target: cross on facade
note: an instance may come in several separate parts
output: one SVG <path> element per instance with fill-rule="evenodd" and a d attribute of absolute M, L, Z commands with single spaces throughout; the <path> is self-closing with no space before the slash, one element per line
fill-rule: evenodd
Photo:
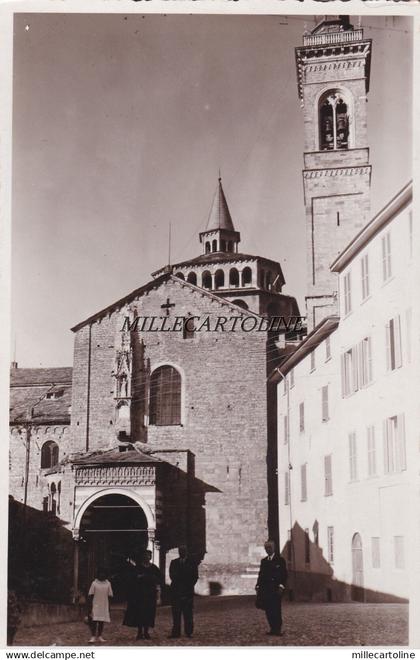
<path fill-rule="evenodd" d="M 167 298 L 166 303 L 161 305 L 161 306 L 162 309 L 166 309 L 166 315 L 169 316 L 170 310 L 171 307 L 175 307 L 175 304 L 170 302 L 169 298 Z"/>

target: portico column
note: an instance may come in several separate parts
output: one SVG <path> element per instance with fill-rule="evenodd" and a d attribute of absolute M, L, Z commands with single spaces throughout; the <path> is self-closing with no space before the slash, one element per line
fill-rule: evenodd
<path fill-rule="evenodd" d="M 152 554 L 152 562 L 155 563 L 159 561 L 159 554 L 158 549 L 159 551 L 158 543 L 155 539 L 155 529 L 149 528 L 148 531 L 148 549 L 151 550 Z"/>
<path fill-rule="evenodd" d="M 73 602 L 78 604 L 79 580 L 79 544 L 78 539 L 75 538 L 73 547 L 74 551 L 73 554 Z"/>

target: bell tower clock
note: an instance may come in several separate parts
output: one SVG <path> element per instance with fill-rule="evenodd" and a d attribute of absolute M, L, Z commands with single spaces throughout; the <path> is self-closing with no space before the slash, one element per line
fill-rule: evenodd
<path fill-rule="evenodd" d="M 371 40 L 363 39 L 363 30 L 350 24 L 348 17 L 341 16 L 321 21 L 311 32 L 303 36 L 303 45 L 296 48 L 298 87 L 304 117 L 305 145 L 303 178 L 307 234 L 307 294 L 306 298 L 309 330 L 327 315 L 338 313 L 337 287 L 336 274 L 330 272 L 329 266 L 337 255 L 362 227 L 367 221 L 370 208 L 370 188 L 371 170 L 367 137 L 366 105 L 370 74 Z"/>

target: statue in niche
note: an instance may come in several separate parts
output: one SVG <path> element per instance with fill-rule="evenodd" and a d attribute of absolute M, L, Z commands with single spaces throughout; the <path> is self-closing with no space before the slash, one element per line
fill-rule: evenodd
<path fill-rule="evenodd" d="M 123 332 L 125 333 L 121 333 L 121 348 L 117 350 L 116 355 L 115 368 L 113 374 L 116 379 L 116 398 L 131 398 L 131 392 L 132 360 L 132 350 L 130 337 L 129 333 Z"/>

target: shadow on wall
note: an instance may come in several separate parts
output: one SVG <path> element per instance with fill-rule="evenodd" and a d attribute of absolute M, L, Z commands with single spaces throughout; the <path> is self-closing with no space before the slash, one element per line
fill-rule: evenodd
<path fill-rule="evenodd" d="M 158 526 L 157 536 L 160 546 L 160 567 L 163 573 L 168 575 L 170 561 L 178 556 L 177 548 L 181 545 L 187 545 L 190 557 L 199 565 L 206 554 L 206 524 L 205 509 L 206 493 L 210 492 L 214 493 L 220 490 L 195 477 L 195 470 L 194 455 L 188 451 L 186 470 L 181 469 L 176 465 L 167 464 L 162 465 L 157 484 L 157 498 L 159 505 L 157 512 Z M 164 452 L 155 452 L 160 458 L 167 458 Z"/>
<path fill-rule="evenodd" d="M 387 592 L 381 592 L 364 587 L 363 574 L 363 548 L 358 545 L 358 534 L 354 534 L 352 547 L 353 577 L 352 584 L 335 579 L 333 564 L 324 556 L 324 552 L 317 541 L 318 537 L 319 523 L 315 520 L 312 527 L 314 542 L 309 539 L 309 529 L 305 530 L 295 523 L 288 540 L 282 548 L 281 553 L 287 563 L 289 574 L 287 594 L 289 600 L 308 601 L 343 602 L 356 601 L 374 603 L 408 603 L 406 599 Z"/>
<path fill-rule="evenodd" d="M 63 527 L 65 523 L 57 518 L 54 514 L 37 510 L 18 502 L 10 495 L 9 502 L 8 583 L 11 588 L 26 601 L 40 601 L 52 603 L 72 603 L 71 589 L 73 572 L 73 542 L 71 532 Z"/>

